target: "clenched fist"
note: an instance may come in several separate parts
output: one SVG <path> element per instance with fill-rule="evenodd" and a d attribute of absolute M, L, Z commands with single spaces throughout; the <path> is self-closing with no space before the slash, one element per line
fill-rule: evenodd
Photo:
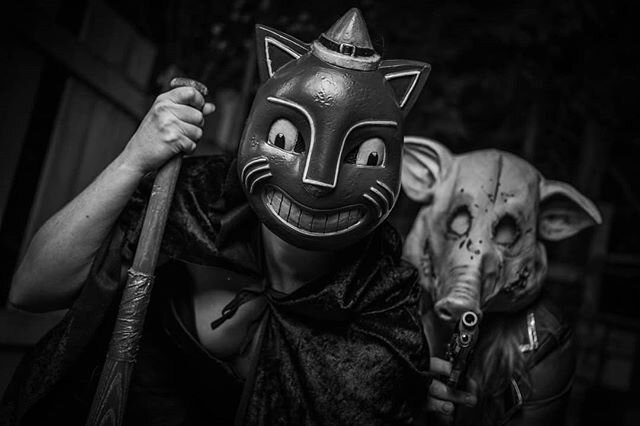
<path fill-rule="evenodd" d="M 203 133 L 204 117 L 214 111 L 214 105 L 206 102 L 202 94 L 193 87 L 178 87 L 158 96 L 136 131 L 123 151 L 122 157 L 127 166 L 143 174 L 156 169 L 176 154 L 183 153 L 189 154 L 195 150 L 197 141 L 201 138 Z"/>

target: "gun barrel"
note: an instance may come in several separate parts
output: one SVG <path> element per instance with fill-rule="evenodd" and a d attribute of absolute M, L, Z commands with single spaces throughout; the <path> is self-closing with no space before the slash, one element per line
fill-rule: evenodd
<path fill-rule="evenodd" d="M 478 323 L 478 316 L 472 311 L 468 311 L 463 314 L 461 319 L 461 323 L 465 328 L 469 329 L 473 329 Z"/>
<path fill-rule="evenodd" d="M 448 357 L 452 365 L 452 370 L 446 385 L 456 388 L 465 374 L 467 367 L 470 362 L 477 337 L 479 321 L 478 315 L 471 311 L 467 311 L 462 316 L 449 344 L 448 353 Z"/>

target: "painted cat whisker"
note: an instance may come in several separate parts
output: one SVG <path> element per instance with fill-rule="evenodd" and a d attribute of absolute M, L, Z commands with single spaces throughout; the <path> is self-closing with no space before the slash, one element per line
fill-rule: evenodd
<path fill-rule="evenodd" d="M 248 162 L 243 168 L 241 173 L 241 177 L 243 181 L 245 181 L 247 169 L 248 171 L 254 164 L 263 163 L 267 163 L 268 159 L 265 157 L 258 157 Z"/>
<path fill-rule="evenodd" d="M 259 172 L 264 171 L 269 171 L 270 169 L 269 163 L 264 165 L 258 166 L 251 170 L 247 173 L 244 179 L 244 183 L 245 187 L 248 187 L 251 176 L 254 175 Z"/>
<path fill-rule="evenodd" d="M 268 178 L 272 176 L 271 172 L 268 171 L 264 174 L 260 175 L 254 179 L 249 188 L 249 192 L 252 193 L 253 193 L 254 187 L 256 184 L 257 183 L 262 180 Z"/>
<path fill-rule="evenodd" d="M 363 194 L 363 197 L 370 201 L 376 208 L 378 214 L 377 216 L 378 218 L 382 217 L 383 212 L 381 207 L 379 203 L 372 197 L 368 194 Z"/>
<path fill-rule="evenodd" d="M 385 205 L 385 212 L 390 210 L 391 205 L 390 202 L 383 193 L 374 187 L 371 187 L 370 190 L 380 198 L 381 198 Z"/>
<path fill-rule="evenodd" d="M 393 200 L 395 199 L 395 194 L 393 190 L 388 186 L 384 183 L 379 180 L 376 180 L 376 183 L 380 186 L 390 195 L 390 199 Z"/>

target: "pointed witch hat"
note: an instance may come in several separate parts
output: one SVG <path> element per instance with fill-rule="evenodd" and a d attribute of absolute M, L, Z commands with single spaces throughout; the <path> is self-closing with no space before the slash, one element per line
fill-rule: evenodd
<path fill-rule="evenodd" d="M 367 71 L 377 69 L 382 58 L 373 48 L 364 19 L 359 9 L 352 8 L 333 24 L 330 29 L 313 42 L 312 47 L 313 54 L 325 62 L 345 68 Z"/>

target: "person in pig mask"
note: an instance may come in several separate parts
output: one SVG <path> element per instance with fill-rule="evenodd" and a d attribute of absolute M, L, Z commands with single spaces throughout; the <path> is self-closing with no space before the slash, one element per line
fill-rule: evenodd
<path fill-rule="evenodd" d="M 572 236 L 584 228 L 601 222 L 599 212 L 591 202 L 568 184 L 546 179 L 530 164 L 514 155 L 496 150 L 486 150 L 454 155 L 440 143 L 420 137 L 406 137 L 402 181 L 403 189 L 410 199 L 422 205 L 404 244 L 404 257 L 417 267 L 424 290 L 423 322 L 432 352 L 431 369 L 436 377 L 432 382 L 426 410 L 443 423 L 486 425 L 543 425 L 562 424 L 575 367 L 572 333 L 556 309 L 541 292 L 547 269 L 547 256 L 541 240 L 556 241 Z M 457 391 L 445 385 L 452 366 L 445 358 L 446 347 L 456 323 L 466 311 L 473 311 L 481 319 L 477 344 L 467 372 L 468 381 Z"/>
<path fill-rule="evenodd" d="M 310 45 L 271 28 L 257 26 L 258 60 L 262 81 L 246 123 L 237 157 L 185 158 L 163 239 L 162 255 L 175 260 L 158 273 L 124 415 L 125 424 L 261 424 L 298 425 L 321 424 L 381 425 L 409 424 L 427 394 L 429 351 L 418 316 L 419 289 L 414 268 L 401 260 L 401 238 L 385 221 L 399 193 L 404 119 L 425 82 L 430 66 L 414 61 L 383 61 L 372 45 L 361 13 L 353 8 Z M 196 90 L 184 86 L 160 95 L 121 155 L 88 188 L 46 224 L 35 237 L 14 279 L 10 300 L 22 309 L 41 310 L 70 307 L 69 313 L 24 362 L 4 398 L 0 411 L 7 424 L 84 424 L 112 327 L 121 281 L 131 260 L 149 184 L 141 178 L 179 152 L 192 152 L 202 132 L 203 115 L 213 109 Z M 192 264 L 190 277 L 184 270 L 184 263 Z"/>

